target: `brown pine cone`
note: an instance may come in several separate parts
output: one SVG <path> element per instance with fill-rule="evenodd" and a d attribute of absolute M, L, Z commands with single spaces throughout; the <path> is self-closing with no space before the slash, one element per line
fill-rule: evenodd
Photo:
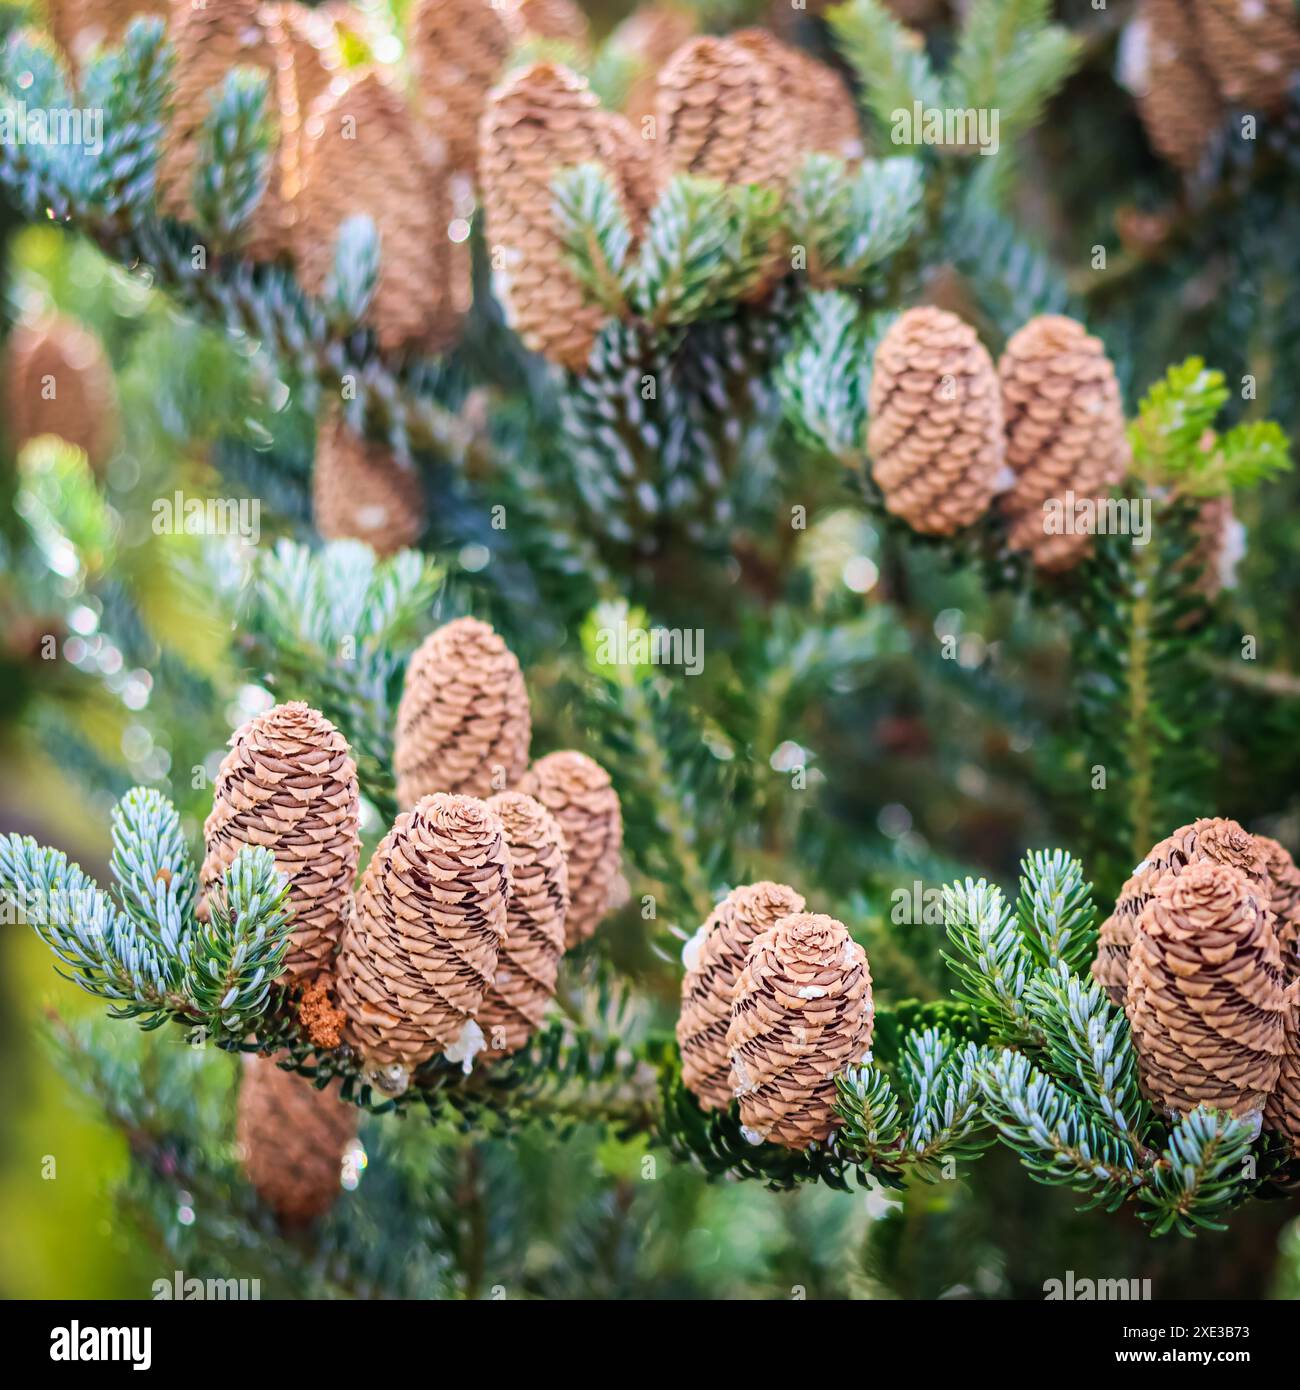
<path fill-rule="evenodd" d="M 1206 66 L 1204 52 L 1198 37 L 1191 4 L 1186 0 L 1142 0 L 1137 16 L 1145 31 L 1145 70 L 1141 76 L 1142 91 L 1137 100 L 1138 110 L 1153 148 L 1184 173 L 1192 173 L 1199 165 L 1225 114 L 1215 84 Z"/>
<path fill-rule="evenodd" d="M 1201 58 L 1216 79 L 1221 94 L 1230 105 L 1273 112 L 1285 106 L 1293 83 L 1300 74 L 1300 26 L 1291 0 L 1192 0 L 1188 22 L 1195 24 Z"/>
<path fill-rule="evenodd" d="M 914 531 L 946 536 L 977 521 L 989 507 L 1005 462 L 1001 397 L 995 366 L 971 327 L 947 311 L 925 306 L 908 310 L 890 327 L 876 350 L 869 396 L 868 449 L 872 457 L 872 476 L 881 489 L 887 510 L 902 517 Z"/>
<path fill-rule="evenodd" d="M 732 1060 L 732 1081 L 743 1124 L 758 1138 L 797 1150 L 827 1139 L 840 1123 L 832 1108 L 835 1097 L 834 1076 L 849 1066 L 861 1063 L 868 1054 L 875 1022 L 868 959 L 841 923 L 825 915 L 801 913 L 787 917 L 754 940 L 736 985 L 727 1040 Z"/>
<path fill-rule="evenodd" d="M 491 0 L 417 0 L 411 16 L 408 48 L 415 81 L 416 105 L 426 141 L 436 146 L 452 170 L 477 177 L 479 130 L 490 89 L 500 78 L 518 28 L 512 10 Z"/>
<path fill-rule="evenodd" d="M 339 1002 L 347 1016 L 344 1039 L 359 1052 L 367 1068 L 396 1063 L 411 1068 L 440 1051 L 453 1052 L 468 1062 L 480 1040 L 471 1026 L 496 971 L 499 953 L 507 933 L 507 906 L 510 890 L 510 857 L 500 819 L 483 801 L 471 797 L 439 794 L 423 798 L 411 811 L 400 814 L 372 857 L 357 892 L 356 909 L 342 940 L 337 976 Z"/>
<path fill-rule="evenodd" d="M 170 0 L 44 0 L 46 26 L 51 36 L 76 67 L 84 66 L 93 50 L 119 45 L 131 22 L 138 17 L 153 15 L 166 17 L 171 7 Z"/>
<path fill-rule="evenodd" d="M 1268 905 L 1277 920 L 1275 924 L 1289 981 L 1300 977 L 1300 872 L 1289 852 L 1276 840 L 1266 836 L 1256 834 L 1254 838 L 1265 864 L 1271 887 Z"/>
<path fill-rule="evenodd" d="M 484 1041 L 486 1060 L 519 1052 L 540 1024 L 554 995 L 560 959 L 565 949 L 565 920 L 570 902 L 563 830 L 553 816 L 534 798 L 510 790 L 490 798 L 487 804 L 502 822 L 511 861 L 512 887 L 507 909 L 508 931 L 499 955 L 496 972 L 476 1016 Z"/>
<path fill-rule="evenodd" d="M 1195 588 L 1210 604 L 1226 589 L 1235 588 L 1237 564 L 1244 552 L 1244 529 L 1234 514 L 1230 493 L 1207 498 L 1200 502 L 1193 526 L 1195 541 L 1185 562 L 1198 573 Z"/>
<path fill-rule="evenodd" d="M 1235 820 L 1224 818 L 1202 818 L 1181 828 L 1155 845 L 1124 885 L 1112 914 L 1103 923 L 1099 931 L 1098 952 L 1091 971 L 1113 1002 L 1122 1007 L 1126 998 L 1130 949 L 1138 919 L 1165 874 L 1177 875 L 1189 864 L 1203 862 L 1221 863 L 1240 870 L 1266 897 L 1270 895 L 1266 863 L 1257 840 Z"/>
<path fill-rule="evenodd" d="M 1072 523 L 1074 502 L 1101 497 L 1124 478 L 1131 459 L 1118 383 L 1102 344 L 1071 317 L 1044 314 L 1031 320 L 1011 337 L 999 362 L 1008 464 L 1016 474 L 1015 486 L 1000 500 L 1008 518 L 1008 540 L 1012 549 L 1029 551 L 1036 566 L 1056 573 L 1070 568 L 1092 551 L 1093 535 L 1049 528 L 1048 502 L 1056 502 Z"/>
<path fill-rule="evenodd" d="M 615 179 L 625 207 L 630 215 L 634 247 L 658 197 L 657 171 L 652 142 L 645 140 L 627 118 L 619 113 L 601 110 L 598 114 L 602 133 L 602 147 L 606 152 L 605 163 Z"/>
<path fill-rule="evenodd" d="M 1277 1081 L 1266 1103 L 1264 1113 L 1264 1127 L 1283 1135 L 1290 1143 L 1294 1156 L 1300 1159 L 1300 985 L 1295 984 L 1294 977 L 1288 993 L 1289 1008 L 1284 1043 L 1285 1048 Z"/>
<path fill-rule="evenodd" d="M 1240 1114 L 1262 1108 L 1279 1077 L 1288 1018 L 1281 957 L 1271 918 L 1258 888 L 1238 870 L 1226 864 L 1200 862 L 1163 877 L 1138 920 L 1131 952 L 1125 1008 L 1133 1033 L 1144 1091 L 1159 1107 L 1183 1114 L 1201 1103 Z"/>
<path fill-rule="evenodd" d="M 561 169 L 595 161 L 614 168 L 616 153 L 609 144 L 609 126 L 586 82 L 559 64 L 537 63 L 515 71 L 491 93 L 482 125 L 480 164 L 487 240 L 493 268 L 493 285 L 511 326 L 528 348 L 575 372 L 584 366 L 605 316 L 600 306 L 590 303 L 566 256 L 554 210 L 552 179 Z M 635 209 L 627 205 L 628 220 L 636 229 Z"/>
<path fill-rule="evenodd" d="M 345 738 L 323 715 L 300 701 L 277 706 L 245 723 L 233 735 L 215 782 L 213 807 L 204 825 L 205 856 L 200 873 L 201 890 L 205 897 L 219 887 L 223 874 L 243 847 L 268 847 L 289 883 L 289 900 L 293 913 L 291 945 L 284 961 L 283 979 L 309 981 L 327 964 L 350 910 L 359 857 L 360 804 L 356 769 Z"/>
<path fill-rule="evenodd" d="M 14 329 L 5 350 L 8 414 L 6 433 L 15 452 L 32 439 L 50 433 L 83 450 L 92 469 L 99 472 L 111 454 L 117 438 L 118 422 L 117 399 L 113 373 L 99 340 L 73 319 L 57 314 Z"/>
<path fill-rule="evenodd" d="M 850 93 L 837 73 L 799 48 L 780 40 L 763 28 L 740 29 L 729 38 L 756 60 L 766 66 L 775 78 L 780 106 L 794 121 L 792 167 L 808 152 L 833 153 L 847 160 L 860 159 L 863 149 L 855 107 Z"/>
<path fill-rule="evenodd" d="M 624 114 L 636 125 L 655 112 L 657 78 L 660 70 L 673 54 L 697 32 L 698 20 L 693 11 L 666 4 L 647 4 L 639 7 L 613 31 L 608 43 L 610 51 L 637 62 L 636 74 L 628 86 L 623 103 Z"/>
<path fill-rule="evenodd" d="M 730 185 L 756 183 L 784 189 L 797 152 L 783 104 L 779 77 L 768 64 L 731 39 L 704 37 L 688 40 L 659 72 L 656 110 L 663 174 L 684 173 Z"/>
<path fill-rule="evenodd" d="M 764 881 L 734 889 L 719 903 L 683 953 L 687 966 L 681 989 L 681 1010 L 676 1029 L 682 1060 L 682 1079 L 705 1110 L 729 1108 L 732 1100 L 731 1061 L 727 1040 L 735 988 L 754 940 L 788 916 L 805 912 L 805 898 L 787 886 Z"/>
<path fill-rule="evenodd" d="M 330 413 L 319 427 L 313 477 L 313 521 L 320 536 L 327 540 L 354 538 L 367 542 L 381 557 L 414 545 L 423 532 L 425 516 L 423 487 L 415 467 L 402 467 L 387 447 L 364 440 L 353 431 L 340 413 Z"/>
<path fill-rule="evenodd" d="M 269 111 L 297 112 L 298 102 L 293 87 L 293 64 L 281 61 L 284 43 L 256 0 L 225 0 L 205 5 L 174 4 L 171 9 L 168 36 L 174 51 L 172 109 L 162 144 L 157 174 L 159 207 L 167 215 L 190 224 L 196 221 L 190 195 L 199 157 L 202 128 L 228 74 L 236 67 L 255 68 L 267 74 Z M 275 139 L 267 186 L 244 234 L 243 253 L 255 260 L 272 259 L 292 248 L 293 211 L 285 192 L 297 188 L 297 138 Z"/>
<path fill-rule="evenodd" d="M 621 867 L 623 828 L 619 800 L 608 773 L 590 757 L 576 751 L 558 751 L 537 760 L 520 781 L 518 789 L 540 801 L 556 818 L 565 834 L 571 904 L 566 920 L 566 946 L 570 948 L 591 936 L 606 913 L 617 888 Z"/>
<path fill-rule="evenodd" d="M 525 36 L 562 43 L 584 52 L 590 48 L 591 40 L 590 26 L 586 15 L 573 0 L 519 0 L 516 12 Z"/>
<path fill-rule="evenodd" d="M 460 322 L 448 289 L 453 258 L 466 252 L 450 240 L 451 203 L 445 177 L 429 165 L 405 100 L 375 72 L 369 72 L 332 97 L 308 120 L 298 221 L 299 279 L 309 294 L 321 295 L 334 268 L 336 239 L 344 222 L 357 214 L 372 217 L 379 237 L 379 277 L 368 316 L 382 348 L 441 352 L 454 338 Z"/>
<path fill-rule="evenodd" d="M 281 1069 L 272 1058 L 244 1054 L 238 1101 L 236 1140 L 244 1172 L 260 1198 L 287 1228 L 303 1226 L 328 1212 L 340 1195 L 342 1162 L 347 1149 L 357 1134 L 357 1108 L 340 1100 L 334 1087 L 318 1090 L 306 1077 Z"/>
<path fill-rule="evenodd" d="M 531 718 L 525 682 L 517 659 L 490 625 L 466 616 L 443 625 L 426 638 L 410 659 L 399 706 L 394 758 L 399 805 L 407 808 L 433 791 L 485 796 L 510 786 L 526 769 L 531 735 Z"/>
<path fill-rule="evenodd" d="M 263 7 L 262 16 L 278 52 L 281 63 L 287 63 L 292 71 L 292 82 L 280 84 L 280 101 L 294 100 L 293 108 L 282 107 L 279 112 L 281 140 L 294 140 L 296 148 L 284 185 L 284 195 L 292 203 L 301 193 L 302 167 L 307 142 L 305 123 L 314 106 L 325 99 L 334 86 L 341 88 L 347 81 L 337 25 L 325 9 L 314 9 L 295 0 L 284 0 Z"/>

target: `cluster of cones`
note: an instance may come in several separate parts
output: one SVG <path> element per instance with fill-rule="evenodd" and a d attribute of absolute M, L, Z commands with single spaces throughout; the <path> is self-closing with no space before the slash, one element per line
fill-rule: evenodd
<path fill-rule="evenodd" d="M 766 881 L 736 888 L 721 901 L 685 949 L 681 1010 L 677 1028 L 684 1082 L 705 1110 L 724 1110 L 737 1100 L 740 1118 L 753 1142 L 771 1142 L 796 1150 L 827 1140 L 840 1122 L 834 1110 L 836 1073 L 868 1059 L 874 1023 L 870 970 L 865 954 L 840 922 L 828 916 L 807 912 L 804 897 L 790 887 Z"/>
<path fill-rule="evenodd" d="M 1171 163 L 1189 173 L 1197 168 L 1231 108 L 1274 114 L 1285 105 L 1300 71 L 1300 21 L 1290 0 L 1140 0 L 1133 37 L 1138 59 L 1135 76 L 1139 110 L 1151 144 Z"/>
<path fill-rule="evenodd" d="M 1300 870 L 1277 840 L 1251 834 L 1231 819 L 1201 818 L 1158 843 L 1127 880 L 1111 916 L 1103 923 L 1093 973 L 1114 1003 L 1124 1007 L 1133 1032 L 1144 1090 L 1156 1104 L 1175 1114 L 1206 1105 L 1240 1114 L 1263 1111 L 1263 1125 L 1284 1135 L 1300 1154 Z"/>
<path fill-rule="evenodd" d="M 1011 336 L 997 367 L 971 327 L 947 309 L 924 305 L 905 312 L 886 333 L 876 350 L 869 399 L 868 451 L 887 508 L 923 534 L 949 535 L 978 521 L 999 494 L 1011 548 L 1028 552 L 1036 566 L 1052 572 L 1071 568 L 1088 554 L 1094 536 L 1063 515 L 1069 501 L 1095 499 L 1123 480 L 1131 460 L 1118 384 L 1102 343 L 1075 320 L 1061 315 L 1036 316 Z"/>
<path fill-rule="evenodd" d="M 463 617 L 431 633 L 410 662 L 400 705 L 396 753 L 401 811 L 354 888 L 360 854 L 357 772 L 345 739 L 322 714 L 301 703 L 281 704 L 238 729 L 218 774 L 200 878 L 205 904 L 240 848 L 269 847 L 288 881 L 294 928 L 281 982 L 302 990 L 299 1020 L 318 1049 L 348 1046 L 377 1086 L 400 1093 L 415 1068 L 439 1052 L 469 1067 L 480 1050 L 488 1061 L 520 1051 L 540 1023 L 552 998 L 563 951 L 591 934 L 619 892 L 623 828 L 617 795 L 605 770 L 581 752 L 556 752 L 529 764 L 530 712 L 519 663 L 488 624 Z M 293 1091 L 332 1115 L 337 1097 L 307 1088 L 263 1058 L 250 1075 L 276 1074 L 277 1080 L 245 1084 L 249 1105 L 267 1106 Z M 265 1121 L 247 1125 L 249 1135 L 269 1132 Z M 259 1158 L 247 1165 L 256 1182 Z"/>

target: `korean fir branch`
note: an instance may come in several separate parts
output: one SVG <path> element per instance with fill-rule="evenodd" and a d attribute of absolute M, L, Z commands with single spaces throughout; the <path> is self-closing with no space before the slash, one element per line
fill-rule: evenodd
<path fill-rule="evenodd" d="M 959 981 L 956 996 L 972 1006 L 989 1027 L 992 1037 L 1014 1043 L 1042 1043 L 1042 1026 L 1035 1018 L 1025 994 L 1035 967 L 1031 950 L 1000 888 L 985 881 L 968 879 L 944 886 L 943 910 L 946 935 L 954 950 L 943 957 Z"/>
<path fill-rule="evenodd" d="M 265 73 L 248 69 L 234 69 L 211 100 L 211 108 L 201 127 L 198 165 L 193 175 L 192 200 L 198 227 L 213 238 L 218 250 L 234 247 L 265 192 L 269 176 L 272 133 L 267 114 L 268 79 Z"/>
<path fill-rule="evenodd" d="M 560 171 L 552 181 L 555 213 L 570 264 L 589 297 L 612 317 L 619 317 L 626 313 L 631 232 L 619 196 L 608 174 L 598 165 L 590 164 Z"/>
<path fill-rule="evenodd" d="M 350 332 L 360 324 L 368 312 L 378 284 L 381 251 L 380 238 L 373 219 L 365 215 L 356 215 L 345 219 L 338 232 L 332 269 L 327 279 L 323 299 L 326 312 L 333 326 L 341 332 Z"/>

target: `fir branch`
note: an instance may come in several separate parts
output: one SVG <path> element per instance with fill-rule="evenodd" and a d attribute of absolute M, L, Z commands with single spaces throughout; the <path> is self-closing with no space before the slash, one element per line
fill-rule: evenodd
<path fill-rule="evenodd" d="M 970 1003 L 988 1023 L 995 1036 L 1022 1041 L 1042 1041 L 1042 1030 L 1024 996 L 1034 968 L 1031 955 L 1000 889 L 982 879 L 977 882 L 970 879 L 948 885 L 943 890 L 945 931 L 957 954 L 943 957 L 964 987 L 956 995 Z"/>
<path fill-rule="evenodd" d="M 155 789 L 137 787 L 128 792 L 114 808 L 112 819 L 113 852 L 110 867 L 116 880 L 119 903 L 135 924 L 168 957 L 179 957 L 191 927 L 195 892 L 195 874 L 175 807 Z"/>
<path fill-rule="evenodd" d="M 658 330 L 690 322 L 699 317 L 715 299 L 719 285 L 729 274 L 735 234 L 727 189 L 717 183 L 679 174 L 670 181 L 650 216 L 635 274 L 634 306 Z"/>
<path fill-rule="evenodd" d="M 1198 1229 L 1223 1230 L 1225 1225 L 1215 1218 L 1240 1196 L 1246 1159 L 1253 1143 L 1254 1127 L 1248 1118 L 1239 1118 L 1200 1107 L 1177 1120 L 1161 1159 L 1139 1197 L 1141 1218 L 1151 1222 L 1153 1237 L 1174 1228 L 1183 1234 L 1193 1234 Z"/>
<path fill-rule="evenodd" d="M 290 942 L 291 924 L 287 877 L 278 869 L 269 848 L 242 848 L 224 873 L 220 889 L 207 895 L 207 921 L 198 925 L 191 938 L 186 960 L 185 993 L 210 1032 L 242 1037 L 255 1029 L 269 1002 L 272 982 L 280 975 Z"/>
<path fill-rule="evenodd" d="M 828 10 L 826 16 L 840 49 L 862 85 L 863 98 L 884 139 L 893 137 L 897 114 L 904 111 L 910 118 L 915 101 L 928 108 L 945 108 L 943 85 L 931 66 L 919 37 L 904 27 L 880 0 L 849 0 Z"/>
<path fill-rule="evenodd" d="M 380 238 L 373 218 L 363 213 L 346 218 L 339 228 L 331 272 L 327 278 L 323 297 L 326 310 L 335 328 L 348 332 L 360 325 L 368 313 L 378 284 L 381 262 Z"/>
<path fill-rule="evenodd" d="M 610 175 L 597 163 L 560 170 L 551 181 L 555 214 L 569 264 L 594 303 L 614 318 L 622 315 L 626 310 L 628 257 L 632 239 L 624 208 Z"/>
<path fill-rule="evenodd" d="M 197 225 L 211 236 L 219 249 L 236 245 L 266 191 L 271 169 L 272 130 L 268 114 L 268 74 L 255 69 L 237 68 L 231 71 L 214 97 L 199 134 L 199 155 L 190 192 Z"/>
<path fill-rule="evenodd" d="M 809 295 L 791 347 L 779 365 L 775 379 L 787 419 L 808 446 L 825 452 L 847 467 L 857 467 L 863 459 L 868 418 L 867 404 L 874 349 L 884 321 L 862 322 L 856 300 L 841 292 L 822 291 Z"/>
<path fill-rule="evenodd" d="M 1036 850 L 1021 860 L 1021 881 L 1017 912 L 1020 931 L 1031 953 L 1040 964 L 1052 967 L 1063 964 L 1071 971 L 1080 971 L 1094 952 L 1096 940 L 1096 910 L 1090 885 L 1084 881 L 1081 863 L 1066 852 L 1058 849 L 1053 851 Z"/>

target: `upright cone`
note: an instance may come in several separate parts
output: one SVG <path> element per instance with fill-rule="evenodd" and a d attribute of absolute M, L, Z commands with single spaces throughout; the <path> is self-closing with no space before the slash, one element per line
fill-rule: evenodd
<path fill-rule="evenodd" d="M 1172 164 L 1186 173 L 1195 172 L 1224 116 L 1222 103 L 1205 61 L 1197 33 L 1192 0 L 1141 0 L 1137 18 L 1144 36 L 1145 70 L 1141 75 L 1142 90 L 1138 98 L 1139 113 L 1152 146 Z"/>
<path fill-rule="evenodd" d="M 869 1052 L 875 1022 L 868 959 L 840 922 L 823 915 L 801 913 L 787 917 L 753 941 L 735 990 L 728 1036 L 733 1082 L 743 1124 L 761 1139 L 798 1150 L 826 1140 L 840 1123 L 833 1109 L 835 1094 L 834 1076 L 848 1066 L 861 1063 Z"/>
<path fill-rule="evenodd" d="M 245 1053 L 238 1099 L 236 1139 L 244 1171 L 264 1204 L 272 1209 L 284 1227 L 300 1227 L 327 1213 L 340 1195 L 343 1158 L 357 1131 L 357 1108 L 340 1100 L 332 1088 L 319 1090 L 305 1077 L 281 1069 L 272 1059 Z"/>
<path fill-rule="evenodd" d="M 525 35 L 568 45 L 583 52 L 590 47 L 591 38 L 589 22 L 585 13 L 573 0 L 519 0 L 516 12 Z"/>
<path fill-rule="evenodd" d="M 801 49 L 781 41 L 766 29 L 754 28 L 737 31 L 730 39 L 758 62 L 764 64 L 775 78 L 784 120 L 791 122 L 797 158 L 808 152 L 831 153 L 850 161 L 861 158 L 863 150 L 856 112 L 850 92 L 836 72 Z"/>
<path fill-rule="evenodd" d="M 243 251 L 252 259 L 271 259 L 289 250 L 292 242 L 292 208 L 286 196 L 286 186 L 296 187 L 297 138 L 281 139 L 277 112 L 298 110 L 291 63 L 281 63 L 282 50 L 271 19 L 256 0 L 222 0 L 204 5 L 174 4 L 169 21 L 169 37 L 174 53 L 171 117 L 163 139 L 157 174 L 160 207 L 164 213 L 187 223 L 196 221 L 190 194 L 200 154 L 200 137 L 214 100 L 232 69 L 239 67 L 259 69 L 268 76 L 268 107 L 277 129 L 267 186 L 245 232 Z"/>
<path fill-rule="evenodd" d="M 268 847 L 289 883 L 289 900 L 293 913 L 291 945 L 284 964 L 284 978 L 294 982 L 312 980 L 328 962 L 349 912 L 358 863 L 360 804 L 356 769 L 345 738 L 323 715 L 300 701 L 277 706 L 243 724 L 235 733 L 217 774 L 212 810 L 204 825 L 205 855 L 200 874 L 203 896 L 210 894 L 243 847 Z"/>
<path fill-rule="evenodd" d="M 98 340 L 73 319 L 53 314 L 38 322 L 18 326 L 10 336 L 5 355 L 8 415 L 4 430 L 15 452 L 32 439 L 50 433 L 85 451 L 91 468 L 99 472 L 110 456 L 117 434 L 118 417 L 116 393 L 111 367 Z"/>
<path fill-rule="evenodd" d="M 1232 106 L 1275 112 L 1286 104 L 1293 80 L 1300 75 L 1300 26 L 1292 0 L 1190 0 L 1188 22 L 1196 25 L 1202 57 L 1215 78 L 1223 97 Z"/>
<path fill-rule="evenodd" d="M 733 40 L 702 36 L 685 43 L 659 74 L 657 99 L 658 135 L 665 174 L 685 173 L 731 185 L 757 183 L 783 189 L 797 151 L 782 104 L 781 79 L 770 65 Z"/>
<path fill-rule="evenodd" d="M 1238 822 L 1225 818 L 1201 818 L 1156 844 L 1125 883 L 1115 908 L 1099 929 L 1098 953 L 1091 971 L 1115 1004 L 1123 1006 L 1126 997 L 1129 968 L 1129 953 L 1138 920 L 1164 875 L 1180 873 L 1187 865 L 1206 861 L 1236 867 L 1267 898 L 1271 893 L 1266 864 L 1257 841 Z"/>
<path fill-rule="evenodd" d="M 439 352 L 455 338 L 459 320 L 451 292 L 453 256 L 464 255 L 464 248 L 450 241 L 451 202 L 446 182 L 429 163 L 404 99 L 375 72 L 368 72 L 317 109 L 307 124 L 298 230 L 299 276 L 307 292 L 321 295 L 334 268 L 337 237 L 344 222 L 360 214 L 372 218 L 379 237 L 379 277 L 368 316 L 382 348 Z"/>
<path fill-rule="evenodd" d="M 519 783 L 519 790 L 539 800 L 555 817 L 565 833 L 571 903 L 566 920 L 566 945 L 570 948 L 593 934 L 609 907 L 621 868 L 623 830 L 619 798 L 605 769 L 583 753 L 560 750 L 535 762 Z"/>
<path fill-rule="evenodd" d="M 428 636 L 413 655 L 408 666 L 398 710 L 395 755 L 398 802 L 406 808 L 435 790 L 484 796 L 511 786 L 526 769 L 531 733 L 531 719 L 527 693 L 518 660 L 488 623 L 467 617 L 448 622 Z"/>
<path fill-rule="evenodd" d="M 602 309 L 591 303 L 568 261 L 554 207 L 552 180 L 560 170 L 596 161 L 617 173 L 617 151 L 611 146 L 610 125 L 585 81 L 558 64 L 537 63 L 514 72 L 492 92 L 482 124 L 480 164 L 487 239 L 493 266 L 493 286 L 509 322 L 528 348 L 575 372 L 583 368 L 605 316 Z M 634 206 L 624 206 L 634 230 L 638 223 Z"/>
<path fill-rule="evenodd" d="M 313 521 L 322 539 L 358 539 L 366 542 L 380 555 L 390 555 L 417 542 L 424 528 L 424 496 L 419 475 L 413 467 L 402 468 L 388 448 L 359 437 L 338 412 L 325 418 L 319 429 L 313 475 Z"/>
<path fill-rule="evenodd" d="M 507 933 L 507 905 L 510 889 L 510 858 L 501 821 L 481 799 L 440 794 L 423 798 L 411 811 L 400 814 L 372 857 L 357 893 L 356 911 L 343 940 L 338 967 L 338 999 L 347 1017 L 344 1036 L 368 1068 L 398 1064 L 411 1068 L 442 1050 L 469 1061 L 482 1042 L 473 1020 L 496 973 L 499 954 Z"/>
<path fill-rule="evenodd" d="M 492 796 L 487 804 L 501 820 L 511 860 L 512 888 L 507 910 L 508 930 L 495 973 L 475 1018 L 484 1036 L 485 1059 L 512 1054 L 523 1048 L 542 1020 L 555 991 L 560 959 L 565 949 L 565 920 L 570 902 L 563 830 L 553 816 L 535 799 L 514 791 Z"/>
<path fill-rule="evenodd" d="M 1276 919 L 1276 928 L 1289 979 L 1300 975 L 1300 871 L 1290 853 L 1277 840 L 1261 835 L 1255 835 L 1254 840 L 1263 858 L 1271 887 L 1268 905 Z"/>
<path fill-rule="evenodd" d="M 1093 548 L 1092 533 L 1074 526 L 1072 502 L 1095 500 L 1123 479 L 1131 459 L 1116 373 L 1099 339 L 1090 336 L 1079 322 L 1061 315 L 1043 315 L 1033 319 L 1010 338 L 999 364 L 1006 437 L 1006 461 L 1016 474 L 1014 486 L 1002 498 L 1012 549 L 1028 551 L 1039 568 L 1058 572 L 1072 567 Z M 1061 525 L 1068 510 L 1069 527 Z"/>
<path fill-rule="evenodd" d="M 615 29 L 609 40 L 609 50 L 635 66 L 635 75 L 629 84 L 623 100 L 623 113 L 635 124 L 654 114 L 658 73 L 676 50 L 695 35 L 698 22 L 694 11 L 668 4 L 646 4 L 639 7 Z"/>
<path fill-rule="evenodd" d="M 753 941 L 786 917 L 805 911 L 804 897 L 785 885 L 765 881 L 733 889 L 717 906 L 683 953 L 687 968 L 682 982 L 681 1011 L 675 1032 L 681 1051 L 683 1081 L 706 1110 L 728 1108 L 733 1098 L 730 1054 L 726 1043 L 735 988 Z"/>
<path fill-rule="evenodd" d="M 868 448 L 872 458 L 872 476 L 881 489 L 886 508 L 921 533 L 947 536 L 975 522 L 985 513 L 994 495 L 1004 460 L 1003 419 L 999 382 L 991 360 L 970 326 L 946 310 L 925 306 L 907 310 L 885 334 L 876 351 L 869 397 Z"/>
<path fill-rule="evenodd" d="M 1182 1114 L 1202 1104 L 1238 1113 L 1262 1109 L 1279 1078 L 1288 1020 L 1281 957 L 1271 919 L 1259 890 L 1237 868 L 1201 861 L 1162 878 L 1138 920 L 1131 953 L 1125 1008 L 1133 1032 L 1144 1089 L 1158 1106 Z"/>

